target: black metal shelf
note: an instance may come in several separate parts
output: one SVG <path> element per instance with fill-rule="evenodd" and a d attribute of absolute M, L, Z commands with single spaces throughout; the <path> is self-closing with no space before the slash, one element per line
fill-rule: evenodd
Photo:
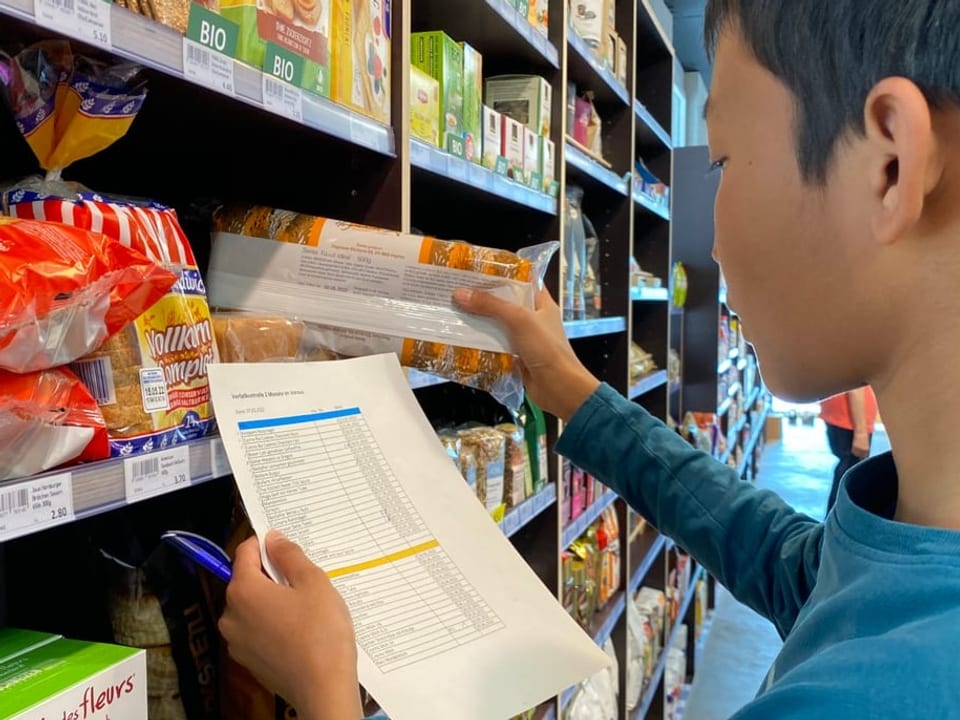
<path fill-rule="evenodd" d="M 597 103 L 604 106 L 619 106 L 626 107 L 630 105 L 630 92 L 600 60 L 573 28 L 567 28 L 568 41 L 568 80 L 576 83 L 578 90 L 591 90 Z"/>

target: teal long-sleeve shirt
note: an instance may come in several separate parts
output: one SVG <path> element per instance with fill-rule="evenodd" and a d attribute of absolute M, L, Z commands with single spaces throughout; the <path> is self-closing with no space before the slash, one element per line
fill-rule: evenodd
<path fill-rule="evenodd" d="M 738 478 L 736 472 L 693 448 L 645 411 L 604 384 L 575 414 L 558 443 L 557 451 L 610 486 L 664 534 L 674 539 L 740 600 L 770 620 L 784 639 L 783 647 L 756 699 L 734 716 L 738 720 L 810 718 L 960 718 L 960 533 L 908 525 L 893 521 L 898 483 L 893 457 L 887 454 L 862 463 L 846 476 L 836 506 L 823 524 L 797 512 L 772 492 L 760 490 Z"/>

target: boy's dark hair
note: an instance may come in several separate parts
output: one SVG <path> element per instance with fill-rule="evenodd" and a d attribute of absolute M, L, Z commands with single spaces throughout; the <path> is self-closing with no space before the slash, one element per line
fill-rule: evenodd
<path fill-rule="evenodd" d="M 860 134 L 865 132 L 863 109 L 868 94 L 879 81 L 887 77 L 906 77 L 918 85 L 933 109 L 943 109 L 950 104 L 960 104 L 960 0 L 709 0 L 705 16 L 705 36 L 708 52 L 712 57 L 720 32 L 729 27 L 738 29 L 757 60 L 788 87 L 796 99 L 796 134 L 798 161 L 803 177 L 809 182 L 824 183 L 837 143 L 850 131 Z"/>

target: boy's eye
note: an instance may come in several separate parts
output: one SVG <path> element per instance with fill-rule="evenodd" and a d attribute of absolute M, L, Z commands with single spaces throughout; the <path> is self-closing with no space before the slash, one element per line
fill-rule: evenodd
<path fill-rule="evenodd" d="M 717 172 L 722 172 L 727 165 L 728 161 L 728 157 L 724 157 L 717 160 L 711 162 L 708 171 L 708 175 L 711 175 Z"/>

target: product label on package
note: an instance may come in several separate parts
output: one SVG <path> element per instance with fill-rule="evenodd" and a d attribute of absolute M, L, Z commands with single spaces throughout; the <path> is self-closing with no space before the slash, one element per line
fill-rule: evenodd
<path fill-rule="evenodd" d="M 494 168 L 494 172 L 498 175 L 505 177 L 508 177 L 509 164 L 508 160 L 502 156 L 497 156 Z"/>
<path fill-rule="evenodd" d="M 189 485 L 191 481 L 189 446 L 183 446 L 135 458 L 129 458 L 124 461 L 124 473 L 126 497 L 127 502 L 133 502 L 169 492 L 180 487 Z"/>
<path fill-rule="evenodd" d="M 140 372 L 140 383 L 144 412 L 150 413 L 169 410 L 170 404 L 163 372 L 160 368 L 142 368 Z"/>
<path fill-rule="evenodd" d="M 64 473 L 12 484 L 0 486 L 0 542 L 43 529 L 70 522 L 75 519 L 72 486 L 72 474 Z"/>
<path fill-rule="evenodd" d="M 486 506 L 488 511 L 492 513 L 503 503 L 504 495 L 504 482 L 505 464 L 502 460 L 486 464 Z"/>
<path fill-rule="evenodd" d="M 112 45 L 111 18 L 111 3 L 104 0 L 34 0 L 34 10 L 37 23 L 48 28 L 53 29 L 99 47 L 110 49 Z"/>

